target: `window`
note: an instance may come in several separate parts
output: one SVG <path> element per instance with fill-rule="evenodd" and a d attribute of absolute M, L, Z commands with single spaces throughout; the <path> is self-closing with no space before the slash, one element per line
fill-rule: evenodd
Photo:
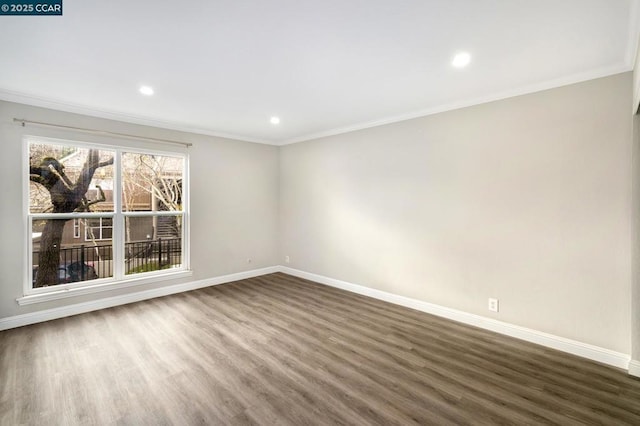
<path fill-rule="evenodd" d="M 132 149 L 115 146 L 87 144 L 29 137 L 27 143 L 29 177 L 27 218 L 29 241 L 29 276 L 25 290 L 26 296 L 59 290 L 122 282 L 136 278 L 153 277 L 187 269 L 188 261 L 185 250 L 187 236 L 186 183 L 187 157 L 184 153 Z"/>
<path fill-rule="evenodd" d="M 73 220 L 73 237 L 77 239 L 80 238 L 80 220 L 76 218 L 74 219 Z"/>
<path fill-rule="evenodd" d="M 84 220 L 85 226 L 85 241 L 91 241 L 112 240 L 112 235 L 113 223 L 112 218 L 101 218 L 89 218 Z"/>

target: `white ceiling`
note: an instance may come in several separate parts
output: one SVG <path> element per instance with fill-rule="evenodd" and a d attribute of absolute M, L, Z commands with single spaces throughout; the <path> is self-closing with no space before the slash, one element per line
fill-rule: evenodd
<path fill-rule="evenodd" d="M 635 0 L 262 0 L 194 0 L 188 1 L 64 0 L 64 16 L 28 17 L 0 16 L 0 99 L 140 123 L 275 144 L 288 143 L 399 120 L 631 70 L 638 38 L 638 8 Z M 451 67 L 452 56 L 461 50 L 472 54 L 472 63 L 462 70 Z M 147 98 L 137 91 L 141 83 L 154 87 L 156 95 Z M 282 122 L 276 126 L 269 123 L 270 116 L 279 116 Z"/>

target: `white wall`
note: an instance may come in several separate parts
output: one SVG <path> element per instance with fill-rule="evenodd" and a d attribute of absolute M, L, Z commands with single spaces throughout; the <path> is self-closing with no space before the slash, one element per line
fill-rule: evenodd
<path fill-rule="evenodd" d="M 633 187 L 632 202 L 632 279 L 632 290 L 631 294 L 632 306 L 631 331 L 632 349 L 631 354 L 632 364 L 630 371 L 635 375 L 640 376 L 640 115 L 635 115 L 633 119 L 633 172 L 632 183 Z"/>
<path fill-rule="evenodd" d="M 630 374 L 640 377 L 640 119 L 636 114 L 633 118 L 633 134 L 632 195 L 632 280 L 631 307 L 632 311 L 631 326 L 631 363 L 629 369 Z M 633 71 L 633 94 L 632 113 L 637 114 L 640 106 L 640 43 L 637 39 Z M 640 23 L 638 13 L 631 15 L 632 25 L 637 27 Z M 636 12 L 640 4 L 636 1 L 633 8 Z"/>
<path fill-rule="evenodd" d="M 640 377 L 640 116 L 637 115 L 640 103 L 640 43 L 637 43 L 637 47 L 633 77 L 633 113 L 636 114 L 633 119 L 633 146 L 632 197 L 632 291 L 631 299 L 632 301 L 631 336 L 631 342 L 632 346 L 631 357 L 632 361 L 629 369 L 630 373 Z"/>
<path fill-rule="evenodd" d="M 278 147 L 146 127 L 0 101 L 0 138 L 2 149 L 0 176 L 2 200 L 0 204 L 0 293 L 0 319 L 47 309 L 186 282 L 207 279 L 233 273 L 273 266 L 277 263 L 278 237 L 277 233 L 278 203 Z M 26 252 L 25 229 L 22 207 L 22 134 L 45 133 L 50 136 L 88 141 L 104 141 L 109 139 L 70 132 L 22 127 L 12 122 L 14 117 L 24 119 L 152 137 L 179 140 L 194 143 L 189 149 L 191 186 L 191 266 L 194 276 L 176 280 L 166 281 L 131 288 L 19 307 L 15 300 L 23 294 L 24 268 Z M 123 140 L 125 144 L 139 145 L 139 142 Z"/>
<path fill-rule="evenodd" d="M 280 202 L 281 256 L 289 256 L 293 268 L 485 316 L 624 353 L 630 353 L 631 231 L 631 133 L 632 73 L 624 74 L 426 117 L 283 147 L 280 154 Z M 486 309 L 488 297 L 500 298 L 500 312 L 494 315 Z"/>
<path fill-rule="evenodd" d="M 288 254 L 293 268 L 485 316 L 624 353 L 631 354 L 640 361 L 640 285 L 634 280 L 634 308 L 631 312 L 632 276 L 631 211 L 635 218 L 633 271 L 640 275 L 638 224 L 640 201 L 631 199 L 632 183 L 640 180 L 640 168 L 631 169 L 632 139 L 637 155 L 640 140 L 631 134 L 632 73 L 627 73 L 584 83 L 342 135 L 281 147 L 269 146 L 141 126 L 0 101 L 0 140 L 2 144 L 0 227 L 0 319 L 116 295 L 277 265 Z M 22 293 L 26 247 L 22 201 L 22 134 L 34 133 L 11 122 L 13 117 L 191 142 L 192 277 L 21 307 L 15 301 Z M 91 138 L 69 132 L 46 130 L 50 136 L 82 140 Z M 487 297 L 500 298 L 501 311 L 494 315 L 486 309 Z"/>
<path fill-rule="evenodd" d="M 635 56 L 633 60 L 633 99 L 632 110 L 634 113 L 637 112 L 640 106 L 640 45 L 640 41 L 636 40 L 636 47 Z M 636 19 L 632 22 L 636 25 L 640 25 L 640 18 L 636 17 Z M 640 3 L 636 0 L 636 4 L 633 9 L 640 7 Z"/>

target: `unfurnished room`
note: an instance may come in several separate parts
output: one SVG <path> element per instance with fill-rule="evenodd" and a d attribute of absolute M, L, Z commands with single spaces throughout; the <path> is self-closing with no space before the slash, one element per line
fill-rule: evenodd
<path fill-rule="evenodd" d="M 0 425 L 411 425 L 640 424 L 640 0 L 418 0 L 324 1 L 194 0 L 190 1 L 0 0 L 0 185 Z"/>

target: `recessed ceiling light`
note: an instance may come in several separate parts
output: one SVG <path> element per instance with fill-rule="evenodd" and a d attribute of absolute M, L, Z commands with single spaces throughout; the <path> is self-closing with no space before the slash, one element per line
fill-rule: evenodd
<path fill-rule="evenodd" d="M 461 52 L 457 54 L 454 57 L 451 65 L 457 68 L 462 68 L 466 66 L 470 63 L 471 57 L 470 53 L 465 52 Z"/>
<path fill-rule="evenodd" d="M 148 86 L 140 86 L 139 90 L 141 94 L 145 95 L 150 96 L 154 94 L 154 91 L 152 87 Z"/>
<path fill-rule="evenodd" d="M 276 125 L 280 123 L 280 118 L 275 116 L 271 117 L 270 120 L 271 124 L 272 124 Z"/>

